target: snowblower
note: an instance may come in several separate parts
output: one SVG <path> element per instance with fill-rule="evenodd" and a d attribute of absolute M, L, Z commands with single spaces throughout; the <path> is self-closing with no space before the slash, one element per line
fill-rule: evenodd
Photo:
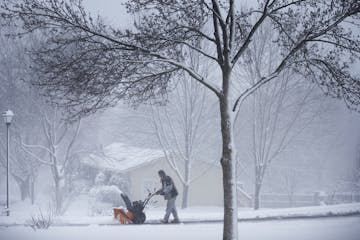
<path fill-rule="evenodd" d="M 129 198 L 126 194 L 122 193 L 121 196 L 125 203 L 127 209 L 126 210 L 122 208 L 113 208 L 114 216 L 115 219 L 118 219 L 121 224 L 126 224 L 130 223 L 137 224 L 141 224 L 145 222 L 146 218 L 144 211 L 145 206 L 146 206 L 151 198 L 158 194 L 155 192 L 153 193 L 149 193 L 149 194 L 145 199 L 144 201 L 141 200 L 135 201 L 131 203 L 130 199 Z"/>

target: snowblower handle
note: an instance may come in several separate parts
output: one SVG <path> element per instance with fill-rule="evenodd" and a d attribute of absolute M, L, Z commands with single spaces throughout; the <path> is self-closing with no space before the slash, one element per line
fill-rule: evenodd
<path fill-rule="evenodd" d="M 155 193 L 152 194 L 157 195 L 163 195 L 163 193 L 162 189 L 157 190 Z"/>
<path fill-rule="evenodd" d="M 148 197 L 144 200 L 143 205 L 144 209 L 145 207 L 149 201 L 153 196 L 158 195 L 158 193 L 157 192 L 161 191 L 159 190 L 157 191 L 153 193 L 149 193 Z"/>

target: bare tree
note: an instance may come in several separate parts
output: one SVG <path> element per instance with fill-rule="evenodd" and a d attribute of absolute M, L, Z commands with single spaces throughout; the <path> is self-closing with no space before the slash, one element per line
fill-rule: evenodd
<path fill-rule="evenodd" d="M 250 119 L 245 120 L 252 123 L 241 127 L 251 129 L 250 140 L 241 154 L 248 152 L 248 156 L 253 159 L 254 164 L 254 192 L 253 205 L 255 210 L 259 209 L 260 205 L 260 193 L 267 170 L 270 166 L 272 161 L 279 157 L 283 151 L 290 147 L 295 139 L 318 118 L 326 112 L 327 108 L 323 103 L 324 97 L 320 95 L 315 86 L 304 79 L 290 69 L 288 69 L 278 76 L 276 81 L 269 83 L 266 88 L 262 88 L 253 93 L 248 102 L 248 115 Z M 260 80 L 262 76 L 270 74 L 281 52 L 279 48 L 275 47 L 268 39 L 272 39 L 274 34 L 270 24 L 263 24 L 255 35 L 252 45 L 248 48 L 246 61 L 238 76 L 248 79 L 251 85 L 253 85 Z M 239 129 L 235 134 L 244 132 L 243 129 Z M 244 161 L 243 157 L 239 157 L 238 161 Z"/>
<path fill-rule="evenodd" d="M 184 71 L 218 97 L 221 122 L 222 142 L 222 150 L 221 163 L 223 171 L 224 205 L 224 224 L 223 239 L 237 239 L 236 165 L 233 127 L 236 113 L 244 100 L 261 86 L 272 80 L 276 80 L 280 73 L 286 69 L 293 69 L 317 82 L 324 91 L 332 96 L 342 98 L 346 104 L 354 109 L 358 109 L 360 105 L 360 81 L 350 73 L 350 63 L 359 57 L 359 38 L 352 33 L 348 26 L 358 26 L 360 3 L 356 0 L 329 1 L 325 0 L 261 0 L 255 8 L 238 11 L 233 0 L 190 1 L 186 0 L 165 1 L 161 0 L 141 0 L 129 1 L 127 5 L 128 10 L 133 13 L 139 12 L 143 14 L 135 25 L 135 29 L 122 31 L 107 25 L 99 18 L 91 18 L 81 5 L 81 1 L 31 0 L 25 0 L 15 4 L 5 4 L 3 16 L 9 18 L 16 17 L 25 32 L 44 31 L 47 35 L 47 40 L 40 48 L 34 50 L 33 56 L 43 76 L 34 83 L 46 90 L 48 95 L 54 99 L 60 106 L 68 107 L 72 116 L 92 113 L 99 109 L 113 105 L 120 99 L 130 99 L 142 102 L 158 96 L 162 96 L 167 92 L 169 80 Z M 274 27 L 275 39 L 269 39 L 282 48 L 281 56 L 270 73 L 262 76 L 254 85 L 245 84 L 240 94 L 232 91 L 236 80 L 233 76 L 234 66 L 241 66 L 246 60 L 246 52 L 260 26 L 269 21 Z M 207 79 L 187 64 L 184 49 L 196 50 L 203 58 L 212 60 L 216 73 L 212 79 Z M 208 52 L 197 43 L 203 41 L 210 45 L 212 50 Z"/>
<path fill-rule="evenodd" d="M 20 195 L 21 200 L 25 200 L 29 196 L 33 204 L 35 195 L 33 191 L 36 177 L 37 169 L 38 171 L 38 166 L 21 152 L 19 153 L 9 155 L 9 160 L 11 164 L 10 173 L 13 178 L 19 187 Z M 6 144 L 0 139 L 1 148 L 0 157 L 0 166 L 4 169 L 6 169 L 6 158 L 3 153 L 7 151 L 2 147 Z M 11 153 L 17 151 L 10 150 Z M 14 144 L 16 147 L 18 145 Z M 12 147 L 11 149 L 16 149 Z"/>
<path fill-rule="evenodd" d="M 355 168 L 353 172 L 353 181 L 352 179 L 353 185 L 353 189 L 357 192 L 359 192 L 360 188 L 360 141 L 357 145 L 357 147 L 355 159 Z"/>
<path fill-rule="evenodd" d="M 322 102 L 323 99 L 316 90 L 314 85 L 305 81 L 301 76 L 299 76 L 290 70 L 287 70 L 278 76 L 277 81 L 268 84 L 267 88 L 262 88 L 253 93 L 247 104 L 249 109 L 248 118 L 249 125 L 245 125 L 241 128 L 246 128 L 251 129 L 249 145 L 248 143 L 245 148 L 249 151 L 248 155 L 253 159 L 254 171 L 254 209 L 257 210 L 260 206 L 260 194 L 265 175 L 273 160 L 277 158 L 282 152 L 290 146 L 293 140 L 300 135 L 303 130 L 313 123 L 315 118 L 325 111 Z M 239 77 L 243 77 L 249 80 L 252 86 L 264 75 L 270 74 L 274 64 L 279 57 L 280 49 L 273 46 L 268 40 L 274 34 L 269 24 L 264 24 L 258 31 L 252 45 L 247 52 L 248 59 L 245 64 L 246 68 L 240 69 Z M 244 161 L 243 156 L 238 156 L 238 161 Z M 244 131 L 236 131 L 235 134 L 239 132 Z"/>
<path fill-rule="evenodd" d="M 294 205 L 294 196 L 299 185 L 300 181 L 301 172 L 295 169 L 287 169 L 287 171 L 282 174 L 284 182 L 285 189 L 288 196 L 289 203 L 289 207 L 293 207 Z"/>
<path fill-rule="evenodd" d="M 313 87 L 300 79 L 296 81 L 293 74 L 283 74 L 275 84 L 270 83 L 267 88 L 263 88 L 253 94 L 250 105 L 253 113 L 249 114 L 250 122 L 248 127 L 251 131 L 249 144 L 247 143 L 249 154 L 253 160 L 255 181 L 254 182 L 254 209 L 260 208 L 260 193 L 262 184 L 267 170 L 273 161 L 280 156 L 282 152 L 290 147 L 294 141 L 300 136 L 302 132 L 312 124 L 317 124 L 315 120 L 324 111 L 322 103 Z"/>
<path fill-rule="evenodd" d="M 170 166 L 175 172 L 183 185 L 182 204 L 182 208 L 186 208 L 188 204 L 189 189 L 192 182 L 203 175 L 210 168 L 206 167 L 199 172 L 199 175 L 193 175 L 192 169 L 201 165 L 200 161 L 204 161 L 205 153 L 199 154 L 208 141 L 203 140 L 211 138 L 205 129 L 209 126 L 209 115 L 212 111 L 206 106 L 215 107 L 211 104 L 206 104 L 206 102 L 210 102 L 211 100 L 203 86 L 197 82 L 193 81 L 186 75 L 182 74 L 177 79 L 174 93 L 169 96 L 169 104 L 162 106 L 152 107 L 152 116 L 156 136 Z M 195 51 L 190 51 L 188 60 L 192 68 L 206 76 L 209 70 L 207 62 L 200 62 L 200 57 Z"/>
<path fill-rule="evenodd" d="M 198 175 L 194 175 L 192 169 L 199 166 L 204 159 L 205 154 L 200 155 L 204 143 L 204 138 L 207 132 L 201 127 L 208 126 L 205 122 L 209 120 L 205 116 L 205 106 L 206 93 L 204 88 L 197 83 L 188 79 L 184 79 L 179 82 L 175 92 L 176 97 L 172 98 L 173 102 L 163 107 L 153 107 L 152 113 L 155 132 L 161 147 L 170 166 L 175 172 L 183 185 L 182 204 L 182 208 L 186 208 L 188 204 L 189 189 L 192 182 L 205 173 L 208 168 L 202 169 Z"/>
<path fill-rule="evenodd" d="M 10 139 L 10 173 L 19 188 L 22 201 L 29 196 L 34 204 L 35 196 L 35 183 L 39 166 L 40 165 L 20 149 L 18 142 L 20 134 L 31 140 L 39 140 L 36 133 L 40 130 L 35 126 L 38 120 L 37 115 L 38 103 L 35 102 L 38 96 L 32 88 L 30 84 L 22 80 L 31 78 L 34 74 L 29 68 L 29 62 L 26 56 L 25 47 L 31 45 L 34 41 L 32 37 L 27 37 L 14 41 L 4 36 L 15 29 L 14 27 L 2 28 L 0 35 L 0 45 L 2 46 L 0 50 L 0 109 L 4 110 L 8 109 L 12 109 L 16 115 L 11 125 L 10 131 L 12 136 Z M 5 147 L 4 139 L 0 139 L 0 166 L 6 168 Z M 5 129 L 0 128 L 0 132 Z"/>
<path fill-rule="evenodd" d="M 79 134 L 81 123 L 81 119 L 77 120 L 75 128 L 72 132 L 72 126 L 61 119 L 60 112 L 56 108 L 50 113 L 43 112 L 41 125 L 42 123 L 43 134 L 46 140 L 45 144 L 37 144 L 39 143 L 32 144 L 21 142 L 22 149 L 29 155 L 35 159 L 41 164 L 49 166 L 53 177 L 55 197 L 55 204 L 56 213 L 59 214 L 63 212 L 64 195 L 66 184 L 66 174 L 67 168 L 76 153 L 73 148 Z M 36 150 L 42 150 L 48 157 L 43 158 L 37 154 Z"/>

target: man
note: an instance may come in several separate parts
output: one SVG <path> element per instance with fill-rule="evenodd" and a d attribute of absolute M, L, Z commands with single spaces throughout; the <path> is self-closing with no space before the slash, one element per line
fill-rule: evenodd
<path fill-rule="evenodd" d="M 178 216 L 175 203 L 178 192 L 175 186 L 173 181 L 170 176 L 167 176 L 163 170 L 158 170 L 158 174 L 161 180 L 162 188 L 156 192 L 158 193 L 156 194 L 163 195 L 165 199 L 166 201 L 167 199 L 167 204 L 165 216 L 164 217 L 161 221 L 163 223 L 168 223 L 169 221 L 170 214 L 172 214 L 174 218 L 174 220 L 170 222 L 173 223 L 178 223 L 180 222 Z"/>

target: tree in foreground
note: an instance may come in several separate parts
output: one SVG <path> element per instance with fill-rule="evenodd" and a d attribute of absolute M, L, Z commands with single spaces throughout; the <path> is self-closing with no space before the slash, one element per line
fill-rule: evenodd
<path fill-rule="evenodd" d="M 236 169 L 233 124 L 241 104 L 245 99 L 260 87 L 270 81 L 276 81 L 279 74 L 286 69 L 290 69 L 316 82 L 327 94 L 340 98 L 351 108 L 359 110 L 360 102 L 360 80 L 350 73 L 353 63 L 359 60 L 360 38 L 352 33 L 351 27 L 359 25 L 360 2 L 356 0 L 268 0 L 258 1 L 257 7 L 235 6 L 236 0 L 139 0 L 129 1 L 126 6 L 130 13 L 141 13 L 133 29 L 121 30 L 108 25 L 99 17 L 93 18 L 85 11 L 80 0 L 61 1 L 53 0 L 23 0 L 13 3 L 5 0 L 3 16 L 19 24 L 26 32 L 42 32 L 46 37 L 44 44 L 32 52 L 34 66 L 43 76 L 33 82 L 45 90 L 45 93 L 59 105 L 67 108 L 71 116 L 88 114 L 115 104 L 121 99 L 142 102 L 165 94 L 168 90 L 169 82 L 175 79 L 178 74 L 186 73 L 216 95 L 219 103 L 222 139 L 222 149 L 221 164 L 223 171 L 224 205 L 224 220 L 223 239 L 237 239 L 237 216 Z M 258 81 L 251 85 L 247 81 L 233 77 L 234 67 L 242 67 L 247 58 L 246 54 L 258 29 L 267 22 L 272 25 L 275 37 L 268 39 L 281 48 L 280 57 L 268 73 L 263 72 Z M 194 50 L 213 63 L 211 78 L 206 78 L 188 65 L 187 54 L 190 50 Z M 239 85 L 239 80 L 242 87 L 239 91 L 235 91 Z"/>

